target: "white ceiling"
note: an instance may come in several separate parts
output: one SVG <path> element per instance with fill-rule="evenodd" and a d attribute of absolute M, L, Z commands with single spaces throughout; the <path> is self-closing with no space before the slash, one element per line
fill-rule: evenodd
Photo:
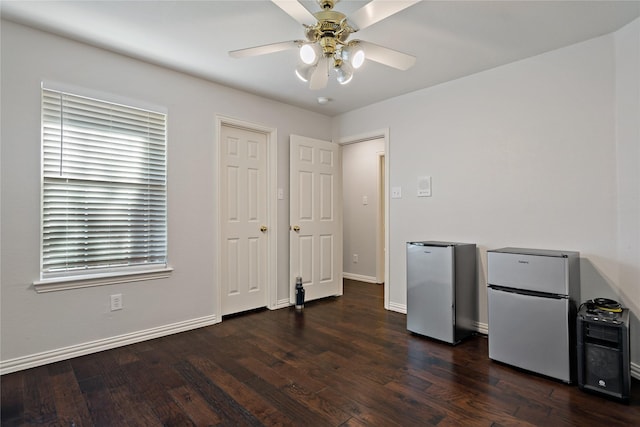
<path fill-rule="evenodd" d="M 227 51 L 259 45 L 304 38 L 302 26 L 270 1 L 23 1 L 1 0 L 2 18 L 36 27 L 130 56 L 178 70 L 216 82 L 332 116 L 399 95 L 438 84 L 615 31 L 640 16 L 640 0 L 608 1 L 422 1 L 351 36 L 417 56 L 416 65 L 407 71 L 399 71 L 368 60 L 350 83 L 342 87 L 332 77 L 325 89 L 313 91 L 296 78 L 293 71 L 297 63 L 297 52 L 292 50 L 256 57 L 238 59 L 230 58 Z M 343 0 L 334 8 L 348 15 L 368 2 Z M 302 0 L 303 5 L 312 12 L 320 10 L 314 0 Z M 317 104 L 317 97 L 331 98 L 326 105 Z"/>

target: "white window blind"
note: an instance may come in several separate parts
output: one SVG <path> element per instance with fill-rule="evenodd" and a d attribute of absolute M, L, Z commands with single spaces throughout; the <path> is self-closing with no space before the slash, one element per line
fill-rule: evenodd
<path fill-rule="evenodd" d="M 167 241 L 166 200 L 166 114 L 159 113 L 55 91 L 44 88 L 42 94 L 43 189 L 42 222 L 42 278 L 53 277 L 139 268 L 143 266 L 166 265 Z"/>

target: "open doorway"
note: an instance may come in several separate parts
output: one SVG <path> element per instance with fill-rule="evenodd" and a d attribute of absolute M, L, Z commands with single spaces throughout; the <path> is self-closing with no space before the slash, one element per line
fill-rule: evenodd
<path fill-rule="evenodd" d="M 341 141 L 343 166 L 343 201 L 344 241 L 343 274 L 344 278 L 385 285 L 385 308 L 388 307 L 387 277 L 388 277 L 386 254 L 388 204 L 386 196 L 387 182 L 387 160 L 386 152 L 388 143 L 387 130 L 364 136 L 348 138 Z"/>

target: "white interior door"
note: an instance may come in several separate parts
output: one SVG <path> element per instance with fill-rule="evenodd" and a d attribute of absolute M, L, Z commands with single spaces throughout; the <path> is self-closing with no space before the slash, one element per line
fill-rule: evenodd
<path fill-rule="evenodd" d="M 295 280 L 298 276 L 302 277 L 306 301 L 342 294 L 342 253 L 343 249 L 342 226 L 342 171 L 340 145 L 331 142 L 291 135 L 290 148 L 290 302 L 295 304 Z"/>
<path fill-rule="evenodd" d="M 261 132 L 225 125 L 220 127 L 220 213 L 221 245 L 220 249 L 221 289 L 221 307 L 222 315 L 230 314 L 267 306 L 267 282 L 268 242 L 269 236 L 267 210 L 268 181 L 267 176 L 267 135 Z"/>

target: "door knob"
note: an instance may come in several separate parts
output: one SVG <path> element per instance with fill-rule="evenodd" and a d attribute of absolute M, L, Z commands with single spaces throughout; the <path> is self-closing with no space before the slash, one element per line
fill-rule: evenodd
<path fill-rule="evenodd" d="M 300 227 L 298 225 L 294 225 L 296 226 L 293 226 L 293 231 L 298 232 L 300 231 Z"/>
<path fill-rule="evenodd" d="M 260 231 L 264 233 L 268 230 L 267 226 L 263 225 L 260 227 Z"/>

